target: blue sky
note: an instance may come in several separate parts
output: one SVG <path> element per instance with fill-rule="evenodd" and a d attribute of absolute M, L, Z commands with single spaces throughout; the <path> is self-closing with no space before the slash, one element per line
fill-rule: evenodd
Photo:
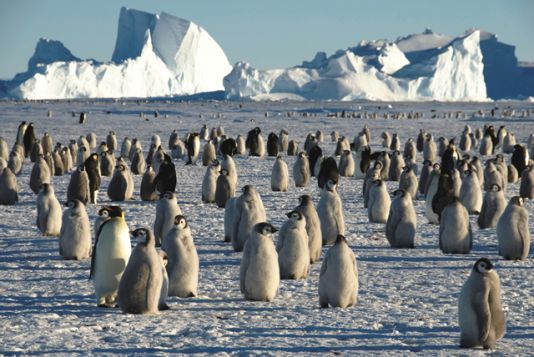
<path fill-rule="evenodd" d="M 469 28 L 480 28 L 498 34 L 500 40 L 516 46 L 516 54 L 520 60 L 534 61 L 534 0 L 448 0 L 444 1 L 422 0 L 353 0 L 263 1 L 245 0 L 221 1 L 193 0 L 189 1 L 137 0 L 78 1 L 72 0 L 0 0 L 0 78 L 11 78 L 16 73 L 24 70 L 39 38 L 43 37 L 62 41 L 77 57 L 109 61 L 114 48 L 120 7 L 124 6 L 154 13 L 163 11 L 195 22 L 206 29 L 225 51 L 231 63 L 242 59 L 261 69 L 293 66 L 313 57 L 316 52 L 322 50 L 330 54 L 339 49 L 355 45 L 361 40 L 382 39 L 394 40 L 399 36 L 421 32 L 426 28 L 449 35 L 457 35 Z"/>

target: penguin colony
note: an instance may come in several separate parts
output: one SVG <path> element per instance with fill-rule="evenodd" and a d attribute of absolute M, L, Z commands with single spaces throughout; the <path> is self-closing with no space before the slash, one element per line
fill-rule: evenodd
<path fill-rule="evenodd" d="M 417 138 L 408 138 L 401 153 L 401 137 L 384 131 L 379 138 L 383 150 L 371 151 L 371 130 L 366 125 L 351 145 L 347 138 L 333 131 L 330 138 L 337 143 L 332 157 L 321 147 L 324 137 L 321 131 L 307 136 L 301 152 L 298 147 L 299 141 L 284 129 L 278 134 L 271 132 L 265 145 L 261 128 L 257 127 L 233 139 L 226 136 L 222 127 L 214 128 L 209 135 L 207 125 L 180 138 L 175 131 L 170 136 L 167 149 L 163 148 L 159 136 L 153 135 L 146 158 L 139 140 L 125 137 L 119 150 L 115 132 L 111 131 L 98 148 L 96 134 L 81 136 L 66 146 L 59 143 L 54 147 L 50 133 L 37 140 L 34 124 L 22 122 L 10 152 L 5 138 L 0 138 L 0 205 L 17 205 L 20 190 L 16 180 L 27 157 L 33 162 L 28 188 L 36 195 L 37 218 L 36 225 L 43 236 L 59 236 L 59 254 L 66 259 L 91 259 L 90 277 L 93 281 L 98 307 L 119 307 L 126 313 L 155 313 L 167 309 L 166 296 L 189 298 L 198 295 L 199 259 L 191 229 L 177 202 L 176 159 L 184 159 L 186 165 L 204 165 L 207 171 L 201 184 L 202 202 L 224 208 L 224 239 L 237 252 L 242 251 L 239 279 L 240 290 L 247 300 L 271 301 L 276 298 L 281 279 L 307 279 L 311 264 L 320 263 L 321 246 L 326 246 L 318 283 L 318 305 L 344 308 L 358 304 L 358 268 L 345 225 L 342 201 L 339 194 L 340 176 L 362 181 L 369 222 L 382 225 L 385 230 L 384 239 L 393 248 L 417 248 L 417 224 L 414 206 L 414 200 L 424 200 L 427 223 L 440 225 L 436 245 L 446 254 L 466 254 L 472 250 L 474 239 L 468 215 L 477 215 L 480 229 L 495 228 L 499 255 L 510 260 L 527 260 L 530 246 L 529 217 L 523 201 L 534 198 L 533 162 L 530 158 L 534 143 L 521 144 L 502 126 L 498 132 L 490 125 L 473 133 L 469 126 L 464 127 L 458 148 L 454 140 L 440 137 L 437 144 L 433 135 L 422 130 Z M 505 318 L 500 301 L 500 282 L 492 262 L 482 257 L 475 264 L 461 291 L 458 305 L 461 347 L 493 348 L 505 332 Z M 244 183 L 238 196 L 238 171 L 234 154 L 262 158 L 266 155 L 275 158 L 271 176 L 271 190 L 283 193 L 297 187 L 306 188 L 316 175 L 321 197 L 302 196 L 279 229 L 270 223 L 256 186 Z M 110 177 L 107 193 L 109 201 L 118 202 L 134 199 L 133 175 L 142 175 L 140 194 L 142 201 L 155 201 L 155 224 L 129 231 L 122 207 L 106 204 L 99 210 L 92 237 L 86 205 L 96 205 L 104 197 L 99 192 L 102 176 Z M 64 213 L 54 191 L 52 176 L 70 175 Z M 508 184 L 520 181 L 520 190 L 506 205 L 505 196 Z M 295 156 L 291 180 L 285 155 Z M 423 155 L 423 166 L 418 169 L 415 157 Z M 500 153 L 512 154 L 509 165 Z M 388 186 L 399 186 L 390 197 Z M 407 117 L 419 118 L 420 113 L 411 113 Z"/>

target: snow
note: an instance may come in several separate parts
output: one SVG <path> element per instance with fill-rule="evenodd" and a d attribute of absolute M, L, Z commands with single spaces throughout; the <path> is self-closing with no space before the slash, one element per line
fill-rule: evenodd
<path fill-rule="evenodd" d="M 495 229 L 478 230 L 475 216 L 470 216 L 475 238 L 473 252 L 465 255 L 444 255 L 438 248 L 438 226 L 428 224 L 424 216 L 424 200 L 414 200 L 418 221 L 414 250 L 389 249 L 382 224 L 369 224 L 361 195 L 362 180 L 342 177 L 339 190 L 345 212 L 348 243 L 357 256 L 360 288 L 357 306 L 346 309 L 320 309 L 318 303 L 318 281 L 320 264 L 313 265 L 308 279 L 297 281 L 283 280 L 278 295 L 272 303 L 246 302 L 239 291 L 239 264 L 242 253 L 234 253 L 229 243 L 223 243 L 223 210 L 201 202 L 201 182 L 206 168 L 175 161 L 178 178 L 178 201 L 189 222 L 200 259 L 199 297 L 189 299 L 169 298 L 170 310 L 154 316 L 125 315 L 117 309 L 97 308 L 92 284 L 88 279 L 90 261 L 64 261 L 59 255 L 57 238 L 41 236 L 35 225 L 35 198 L 28 185 L 32 165 L 27 160 L 19 177 L 20 201 L 16 206 L 2 206 L 0 216 L 0 354 L 51 354 L 55 355 L 96 354 L 116 355 L 123 354 L 284 355 L 290 353 L 301 355 L 345 354 L 350 355 L 480 355 L 483 351 L 458 349 L 457 301 L 461 287 L 470 273 L 473 263 L 481 256 L 489 257 L 496 265 L 502 284 L 502 298 L 507 320 L 507 334 L 497 345 L 497 355 L 531 356 L 534 342 L 534 311 L 532 307 L 534 293 L 532 252 L 526 261 L 504 261 L 498 257 Z M 410 137 L 415 138 L 421 127 L 438 137 L 457 137 L 466 124 L 475 129 L 489 123 L 495 126 L 506 125 L 507 132 L 514 132 L 519 143 L 525 143 L 534 126 L 534 104 L 527 102 L 479 103 L 418 103 L 318 102 L 275 102 L 67 101 L 31 103 L 1 101 L 0 106 L 1 135 L 12 146 L 20 120 L 34 121 L 38 139 L 47 130 L 56 142 L 66 143 L 82 134 L 95 132 L 100 142 L 110 129 L 115 131 L 120 144 L 124 136 L 139 137 L 146 154 L 152 134 L 159 134 L 164 144 L 174 128 L 182 136 L 192 130 L 199 130 L 204 122 L 211 128 L 222 125 L 228 135 L 235 137 L 257 126 L 261 127 L 265 139 L 270 131 L 288 130 L 290 138 L 303 142 L 307 133 L 323 130 L 326 140 L 321 145 L 326 155 L 332 155 L 336 145 L 328 140 L 330 131 L 335 130 L 352 138 L 366 125 L 370 126 L 372 150 L 381 150 L 379 136 L 382 131 L 397 132 L 403 143 Z M 315 178 L 306 188 L 295 188 L 291 177 L 289 191 L 285 193 L 270 191 L 270 171 L 274 161 L 273 157 L 256 158 L 236 156 L 240 187 L 250 183 L 256 185 L 265 205 L 268 221 L 279 227 L 288 218 L 284 215 L 297 205 L 299 195 L 310 194 L 317 205 L 319 192 Z M 140 176 L 135 176 L 134 200 L 121 203 L 129 227 L 151 226 L 155 217 L 155 203 L 139 201 Z M 516 117 L 470 116 L 481 108 L 487 114 L 495 105 L 515 109 Z M 52 178 L 59 200 L 65 202 L 69 175 Z M 384 113 L 424 113 L 426 117 L 417 119 L 382 119 Z M 110 178 L 104 177 L 100 193 L 100 204 L 110 204 L 105 194 Z M 70 112 L 88 112 L 86 124 L 80 126 Z M 534 233 L 533 200 L 525 202 L 530 215 L 529 230 Z M 456 111 L 467 114 L 467 119 L 442 119 Z M 507 199 L 518 192 L 519 184 L 508 184 Z M 88 205 L 88 213 L 93 221 L 100 206 Z M 343 111 L 347 114 L 355 112 L 364 118 L 341 117 Z M 397 183 L 387 182 L 389 193 L 397 188 Z M 284 157 L 291 168 L 296 157 Z M 528 117 L 520 117 L 526 108 L 531 111 Z M 420 168 L 423 156 L 419 154 L 416 160 Z M 378 119 L 365 118 L 377 112 Z M 150 114 L 158 111 L 157 119 Z"/>
<path fill-rule="evenodd" d="M 399 38 L 395 42 L 397 46 L 402 52 L 406 53 L 424 51 L 433 49 L 437 49 L 445 46 L 449 44 L 453 39 L 453 38 L 449 36 L 436 33 L 429 29 L 426 29 L 423 33 L 419 34 L 414 34 Z"/>

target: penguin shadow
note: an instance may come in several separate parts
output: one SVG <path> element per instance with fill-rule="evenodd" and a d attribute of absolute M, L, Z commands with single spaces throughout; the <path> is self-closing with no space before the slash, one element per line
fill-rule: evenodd
<path fill-rule="evenodd" d="M 534 326 L 507 326 L 507 330 L 504 339 L 534 339 Z"/>
<path fill-rule="evenodd" d="M 121 311 L 117 309 L 107 309 L 97 308 L 95 298 L 91 295 L 59 295 L 43 297 L 17 296 L 2 296 L 5 302 L 0 305 L 0 317 L 8 318 L 11 316 L 18 316 L 21 314 L 30 314 L 35 315 L 50 314 L 54 313 L 58 315 L 98 316 L 104 313 L 108 313 L 112 310 Z M 89 307 L 94 306 L 94 308 Z"/>

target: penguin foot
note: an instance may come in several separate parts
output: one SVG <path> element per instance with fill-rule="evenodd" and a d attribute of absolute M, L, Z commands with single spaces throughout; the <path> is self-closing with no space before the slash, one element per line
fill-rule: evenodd
<path fill-rule="evenodd" d="M 166 303 L 161 305 L 157 308 L 161 311 L 170 310 L 170 308 Z"/>
<path fill-rule="evenodd" d="M 320 304 L 320 307 L 323 308 L 328 308 L 328 304 L 327 303 L 325 304 Z"/>
<path fill-rule="evenodd" d="M 190 298 L 191 297 L 196 297 L 196 294 L 192 292 L 191 292 L 186 296 Z"/>

